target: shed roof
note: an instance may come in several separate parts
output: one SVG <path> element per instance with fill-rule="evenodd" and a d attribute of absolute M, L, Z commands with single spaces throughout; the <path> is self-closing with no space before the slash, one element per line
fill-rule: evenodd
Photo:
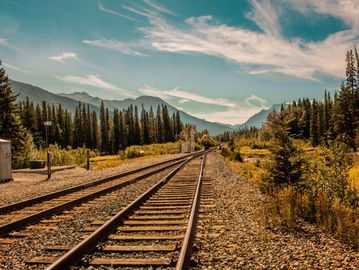
<path fill-rule="evenodd" d="M 11 141 L 2 139 L 0 139 L 0 143 L 11 143 Z"/>

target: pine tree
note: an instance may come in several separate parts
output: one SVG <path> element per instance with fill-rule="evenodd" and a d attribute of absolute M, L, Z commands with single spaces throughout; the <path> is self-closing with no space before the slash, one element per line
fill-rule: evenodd
<path fill-rule="evenodd" d="M 91 134 L 91 148 L 93 149 L 97 149 L 99 147 L 98 136 L 98 123 L 97 116 L 95 111 L 92 112 L 91 121 L 91 127 L 92 125 Z"/>
<path fill-rule="evenodd" d="M 113 116 L 113 140 L 114 146 L 113 144 L 114 153 L 117 154 L 119 150 L 120 146 L 120 123 L 119 114 L 117 109 L 114 109 Z"/>
<path fill-rule="evenodd" d="M 106 113 L 103 101 L 101 101 L 100 112 L 100 125 L 101 141 L 101 145 L 100 149 L 102 153 L 106 153 L 107 147 L 107 145 L 109 138 L 107 131 L 108 130 L 107 125 Z"/>
<path fill-rule="evenodd" d="M 317 146 L 319 144 L 318 123 L 318 108 L 316 100 L 313 100 L 312 105 L 311 115 L 310 120 L 310 135 L 311 143 L 313 146 Z"/>
<path fill-rule="evenodd" d="M 12 91 L 9 79 L 6 74 L 5 69 L 1 67 L 1 61 L 0 63 L 0 138 L 9 140 L 11 141 L 12 157 L 13 166 L 16 167 L 20 165 L 19 163 L 23 158 L 23 157 L 25 130 L 22 125 L 18 106 L 16 102 L 17 95 L 15 95 Z"/>
<path fill-rule="evenodd" d="M 170 122 L 170 119 L 168 109 L 166 105 L 163 105 L 162 108 L 163 127 L 164 131 L 164 142 L 168 142 L 172 141 L 171 120 Z"/>
<path fill-rule="evenodd" d="M 134 143 L 136 145 L 140 145 L 141 143 L 141 132 L 139 120 L 138 114 L 138 110 L 137 106 L 135 106 L 134 115 L 134 131 L 133 129 Z"/>
<path fill-rule="evenodd" d="M 156 138 L 157 138 L 156 142 L 158 143 L 162 143 L 164 141 L 163 138 L 164 138 L 163 134 L 163 130 L 162 117 L 161 112 L 160 105 L 158 105 L 156 115 Z"/>

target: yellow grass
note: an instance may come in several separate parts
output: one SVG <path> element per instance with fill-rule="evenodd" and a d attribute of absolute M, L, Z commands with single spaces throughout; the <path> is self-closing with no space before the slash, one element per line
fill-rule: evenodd
<path fill-rule="evenodd" d="M 247 146 L 244 146 L 240 147 L 240 152 L 243 156 L 248 157 L 265 157 L 271 154 L 271 152 L 267 149 L 252 149 L 251 147 Z"/>
<path fill-rule="evenodd" d="M 257 167 L 254 163 L 244 162 L 228 161 L 230 166 L 234 171 L 240 175 L 244 176 L 248 178 L 254 179 L 256 181 L 260 181 L 262 175 L 265 171 L 263 168 Z"/>
<path fill-rule="evenodd" d="M 359 154 L 356 154 L 354 157 L 353 162 L 353 166 L 350 171 L 349 174 L 350 179 L 353 186 L 359 190 Z"/>
<path fill-rule="evenodd" d="M 160 157 L 172 156 L 169 154 L 167 155 L 152 155 L 140 157 L 129 159 L 121 159 L 120 156 L 112 156 L 114 155 L 108 156 L 101 156 L 93 158 L 91 158 L 91 170 L 99 170 L 107 168 L 115 167 L 120 165 L 130 163 L 143 161 L 152 158 L 162 156 Z"/>
<path fill-rule="evenodd" d="M 144 160 L 158 156 L 162 155 L 161 156 L 179 153 L 181 146 L 180 142 L 173 143 L 153 144 L 148 145 L 144 145 L 140 146 L 136 145 L 128 147 L 124 151 L 120 151 L 120 155 L 99 156 L 91 158 L 91 170 L 97 170 L 106 168 L 115 167 L 121 164 L 134 162 L 138 162 Z"/>

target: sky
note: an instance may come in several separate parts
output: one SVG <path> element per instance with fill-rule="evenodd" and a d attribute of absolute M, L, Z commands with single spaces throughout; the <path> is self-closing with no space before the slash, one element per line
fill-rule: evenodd
<path fill-rule="evenodd" d="M 133 98 L 143 95 L 158 96 L 172 105 L 193 115 L 211 121 L 233 124 L 242 123 L 255 113 L 272 105 L 303 97 L 321 98 L 325 90 L 336 91 L 345 75 L 345 52 L 359 44 L 359 0 L 189 0 L 60 0 L 0 0 L 0 60 L 12 79 L 32 84 L 56 93 L 67 93 L 82 91 L 104 99 L 118 99 Z"/>

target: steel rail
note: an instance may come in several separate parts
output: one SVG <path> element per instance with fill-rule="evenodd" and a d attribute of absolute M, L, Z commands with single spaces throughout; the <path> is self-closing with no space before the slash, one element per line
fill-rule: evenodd
<path fill-rule="evenodd" d="M 25 207 L 39 203 L 65 195 L 90 187 L 105 183 L 110 181 L 130 175 L 148 169 L 162 165 L 172 162 L 187 158 L 193 154 L 189 154 L 181 157 L 176 158 L 160 162 L 143 167 L 118 174 L 112 175 L 111 176 L 92 181 L 88 183 L 78 185 L 73 187 L 67 188 L 63 190 L 57 191 L 43 195 L 38 196 L 34 198 L 28 199 L 0 207 L 0 214 L 4 214 L 13 211 L 18 210 Z"/>
<path fill-rule="evenodd" d="M 68 269 L 72 266 L 80 262 L 84 255 L 89 253 L 94 250 L 99 243 L 105 240 L 110 233 L 115 230 L 122 221 L 140 205 L 156 192 L 164 185 L 182 168 L 191 160 L 197 156 L 204 153 L 202 152 L 194 155 L 182 163 L 171 172 L 144 193 L 138 197 L 131 203 L 100 227 L 88 237 L 82 241 L 73 248 L 67 252 L 58 259 L 56 261 L 46 268 L 46 270 L 59 270 Z"/>
<path fill-rule="evenodd" d="M 199 206 L 200 206 L 200 199 L 202 187 L 202 183 L 205 163 L 205 159 L 207 152 L 203 156 L 201 164 L 200 172 L 197 183 L 195 195 L 192 205 L 191 209 L 190 216 L 187 227 L 183 242 L 179 255 L 176 266 L 175 270 L 184 270 L 189 269 L 191 260 L 191 256 L 194 238 L 195 238 L 195 231 L 197 222 Z"/>
<path fill-rule="evenodd" d="M 135 177 L 131 179 L 113 186 L 102 189 L 75 199 L 47 209 L 14 221 L 0 226 L 0 237 L 7 235 L 10 231 L 18 230 L 29 224 L 39 221 L 44 218 L 61 212 L 76 205 L 80 204 L 84 202 L 108 193 L 131 184 L 155 174 L 180 163 L 187 163 L 188 161 L 201 154 L 203 152 L 198 152 L 200 153 L 193 154 L 184 161 L 180 160 L 174 163 L 158 169 L 139 176 Z"/>

